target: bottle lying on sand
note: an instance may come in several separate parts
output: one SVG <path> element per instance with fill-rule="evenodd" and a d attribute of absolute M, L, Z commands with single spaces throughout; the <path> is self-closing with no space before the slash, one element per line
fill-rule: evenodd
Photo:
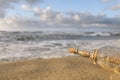
<path fill-rule="evenodd" d="M 69 48 L 69 52 L 75 54 L 79 54 L 80 56 L 90 58 L 92 60 L 93 64 L 96 64 L 100 66 L 105 69 L 114 71 L 115 73 L 120 74 L 120 48 L 110 47 L 112 46 L 107 46 L 105 47 L 104 47 L 90 51 L 83 50 L 79 50 L 75 48 Z"/>

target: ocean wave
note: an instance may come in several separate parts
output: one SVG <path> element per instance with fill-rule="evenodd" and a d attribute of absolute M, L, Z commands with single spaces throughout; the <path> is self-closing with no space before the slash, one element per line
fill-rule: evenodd
<path fill-rule="evenodd" d="M 68 32 L 0 32 L 0 61 L 5 62 L 10 61 L 23 60 L 39 58 L 45 58 L 43 59 L 52 58 L 57 58 L 74 55 L 68 52 L 68 48 L 73 47 L 78 47 L 83 50 L 85 49 L 90 50 L 100 48 L 106 46 L 113 46 L 120 47 L 120 37 L 119 33 L 115 32 L 117 33 L 99 32 L 100 33 L 91 32 L 86 32 L 82 33 L 76 32 L 78 33 Z"/>
<path fill-rule="evenodd" d="M 0 41 L 14 41 L 12 42 L 17 41 L 35 41 L 50 40 L 64 40 L 68 39 L 66 40 L 81 39 L 108 39 L 106 38 L 110 39 L 114 39 L 119 38 L 120 34 L 120 33 L 116 33 L 104 32 L 97 32 L 99 33 L 93 32 L 81 32 L 83 33 L 75 32 L 77 33 L 69 32 L 0 32 Z"/>

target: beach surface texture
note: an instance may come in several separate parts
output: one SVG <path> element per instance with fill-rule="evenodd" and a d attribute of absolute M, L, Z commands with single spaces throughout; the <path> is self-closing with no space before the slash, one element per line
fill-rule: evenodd
<path fill-rule="evenodd" d="M 119 75 L 115 74 L 112 71 L 106 70 L 102 68 L 98 65 L 94 65 L 90 60 L 91 59 L 81 57 L 79 56 L 74 56 L 70 57 L 59 58 L 47 59 L 37 59 L 33 60 L 19 61 L 14 62 L 0 63 L 0 80 L 120 80 L 120 79 Z"/>

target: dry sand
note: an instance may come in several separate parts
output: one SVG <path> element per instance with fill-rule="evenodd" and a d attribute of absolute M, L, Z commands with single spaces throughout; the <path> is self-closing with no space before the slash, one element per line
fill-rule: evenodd
<path fill-rule="evenodd" d="M 119 75 L 114 74 L 112 71 L 105 70 L 97 65 L 92 64 L 92 62 L 87 58 L 79 57 L 74 56 L 76 57 L 69 57 L 54 59 L 38 59 L 25 61 L 21 61 L 5 63 L 0 63 L 0 80 L 120 80 L 120 79 Z"/>

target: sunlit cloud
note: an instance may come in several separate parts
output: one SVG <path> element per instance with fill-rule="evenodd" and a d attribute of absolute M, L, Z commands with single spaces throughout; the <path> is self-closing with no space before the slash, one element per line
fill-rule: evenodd
<path fill-rule="evenodd" d="M 23 4 L 21 7 L 23 10 L 30 11 L 31 9 L 30 5 L 26 4 Z"/>
<path fill-rule="evenodd" d="M 104 2 L 109 2 L 116 1 L 120 1 L 118 0 L 101 0 Z"/>
<path fill-rule="evenodd" d="M 115 5 L 108 8 L 111 10 L 120 10 L 120 4 Z"/>

